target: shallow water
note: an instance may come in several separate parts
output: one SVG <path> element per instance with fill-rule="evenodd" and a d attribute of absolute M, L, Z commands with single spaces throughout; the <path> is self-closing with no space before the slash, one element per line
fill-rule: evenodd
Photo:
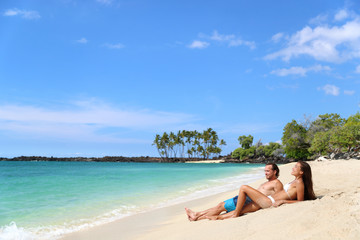
<path fill-rule="evenodd" d="M 248 183 L 263 176 L 263 165 L 247 164 L 195 164 L 173 163 L 148 163 L 74 162 L 0 162 L 0 239 L 54 239 L 64 234 L 115 220 L 125 216 L 173 204 L 238 188 L 241 184 Z"/>

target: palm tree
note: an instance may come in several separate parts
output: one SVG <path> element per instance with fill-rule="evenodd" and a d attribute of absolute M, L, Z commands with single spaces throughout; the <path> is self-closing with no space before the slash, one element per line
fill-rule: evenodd
<path fill-rule="evenodd" d="M 164 132 L 162 137 L 161 138 L 161 145 L 163 149 L 166 160 L 167 159 L 169 158 L 169 144 L 170 140 L 169 139 L 169 135 L 165 132 Z"/>
<path fill-rule="evenodd" d="M 180 153 L 180 157 L 183 158 L 184 158 L 184 154 L 185 140 L 184 142 L 185 134 L 185 130 L 181 131 L 179 130 L 177 135 L 178 137 L 178 142 L 180 146 L 181 149 Z"/>

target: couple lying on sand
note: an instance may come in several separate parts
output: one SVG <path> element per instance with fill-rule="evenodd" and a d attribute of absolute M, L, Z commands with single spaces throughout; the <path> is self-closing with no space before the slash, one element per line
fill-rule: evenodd
<path fill-rule="evenodd" d="M 239 191 L 239 195 L 220 203 L 215 207 L 199 212 L 195 212 L 187 208 L 185 210 L 189 220 L 194 221 L 206 219 L 215 220 L 221 220 L 229 218 L 238 217 L 246 213 L 253 212 L 263 208 L 268 208 L 272 206 L 276 207 L 286 203 L 293 203 L 306 200 L 315 200 L 315 195 L 313 189 L 312 176 L 311 169 L 308 163 L 299 160 L 292 169 L 291 173 L 295 178 L 292 182 L 288 183 L 284 186 L 278 179 L 279 173 L 279 167 L 274 163 L 268 163 L 265 167 L 265 176 L 268 181 L 262 184 L 257 190 L 249 186 L 245 185 L 241 186 Z M 227 213 L 220 215 L 225 210 Z"/>

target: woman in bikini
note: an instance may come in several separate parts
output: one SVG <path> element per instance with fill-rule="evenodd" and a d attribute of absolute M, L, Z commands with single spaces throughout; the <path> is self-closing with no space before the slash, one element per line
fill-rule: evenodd
<path fill-rule="evenodd" d="M 268 208 L 272 206 L 276 207 L 281 205 L 285 203 L 293 203 L 306 200 L 315 200 L 315 195 L 313 189 L 312 176 L 311 169 L 308 163 L 302 161 L 298 161 L 292 169 L 291 173 L 295 178 L 293 181 L 285 185 L 283 190 L 276 193 L 271 196 L 267 196 L 263 194 L 257 190 L 249 186 L 245 185 L 241 186 L 239 192 L 237 205 L 235 210 L 231 212 L 222 215 L 209 217 L 210 220 L 221 220 L 229 218 L 237 217 L 241 215 L 241 210 L 245 202 L 247 196 L 253 200 L 254 204 L 256 204 L 261 208 Z"/>

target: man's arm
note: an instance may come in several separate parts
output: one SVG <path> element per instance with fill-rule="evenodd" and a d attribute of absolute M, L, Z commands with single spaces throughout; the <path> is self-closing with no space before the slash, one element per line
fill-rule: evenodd
<path fill-rule="evenodd" d="M 279 192 L 279 191 L 283 190 L 283 185 L 281 181 L 279 180 L 277 181 L 276 182 L 274 189 L 275 193 Z"/>

